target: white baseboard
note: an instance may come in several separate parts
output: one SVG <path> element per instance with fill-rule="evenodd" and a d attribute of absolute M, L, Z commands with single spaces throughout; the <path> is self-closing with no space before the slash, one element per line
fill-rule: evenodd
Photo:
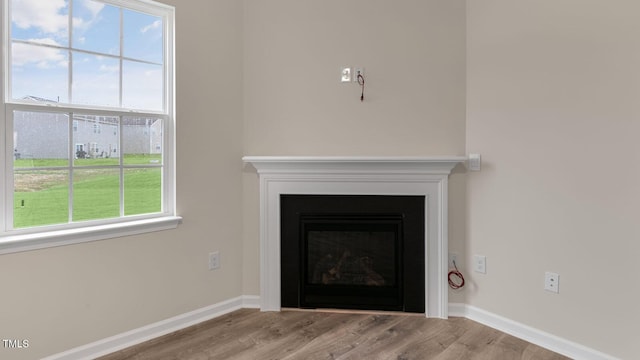
<path fill-rule="evenodd" d="M 214 318 L 242 308 L 260 308 L 260 296 L 241 296 L 199 309 L 139 328 L 104 339 L 44 358 L 43 360 L 75 360 L 94 359 L 152 339 Z M 472 306 L 460 303 L 449 303 L 449 316 L 458 317 L 464 317 L 558 353 L 577 360 L 620 360 L 611 356 L 559 337 Z"/>
<path fill-rule="evenodd" d="M 516 337 L 576 360 L 620 360 L 616 358 L 587 347 L 545 332 L 528 326 L 470 305 L 458 303 L 449 303 L 449 316 L 458 317 L 464 317 Z"/>
<path fill-rule="evenodd" d="M 139 328 L 104 339 L 44 358 L 43 360 L 75 360 L 94 359 L 152 339 L 211 319 L 242 308 L 259 308 L 259 296 L 241 296 L 199 309 Z"/>
<path fill-rule="evenodd" d="M 256 295 L 243 295 L 245 296 L 241 296 L 241 297 L 243 301 L 243 308 L 261 309 L 260 308 L 260 296 Z"/>

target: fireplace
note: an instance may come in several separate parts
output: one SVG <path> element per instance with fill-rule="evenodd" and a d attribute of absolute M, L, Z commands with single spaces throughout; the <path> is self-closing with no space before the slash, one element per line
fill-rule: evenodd
<path fill-rule="evenodd" d="M 399 311 L 424 313 L 425 309 L 424 246 L 424 196 L 328 195 L 281 195 L 281 298 L 283 307 L 308 308 L 334 308 Z"/>
<path fill-rule="evenodd" d="M 454 167 L 466 161 L 466 156 L 412 157 L 274 156 L 246 156 L 242 159 L 257 170 L 260 187 L 260 310 L 265 311 L 278 311 L 283 307 L 282 274 L 292 272 L 281 265 L 281 230 L 281 196 L 293 194 L 299 195 L 398 196 L 418 196 L 423 198 L 424 209 L 423 266 L 412 268 L 412 272 L 424 274 L 423 306 L 427 317 L 447 318 L 448 309 L 447 258 L 448 225 L 447 220 L 448 177 Z M 404 223 L 401 230 L 406 234 L 407 228 Z"/>

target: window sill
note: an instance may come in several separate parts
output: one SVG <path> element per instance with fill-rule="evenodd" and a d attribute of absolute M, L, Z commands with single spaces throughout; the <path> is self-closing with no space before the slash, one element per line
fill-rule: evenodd
<path fill-rule="evenodd" d="M 158 218 L 148 219 L 104 225 L 92 226 L 74 229 L 70 229 L 22 235 L 0 236 L 0 255 L 34 250 L 81 243 L 120 237 L 171 229 L 175 229 L 182 220 L 180 216 L 168 216 Z"/>

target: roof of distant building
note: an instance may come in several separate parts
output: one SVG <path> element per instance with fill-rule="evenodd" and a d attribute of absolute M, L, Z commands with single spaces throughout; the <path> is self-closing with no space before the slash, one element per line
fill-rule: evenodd
<path fill-rule="evenodd" d="M 39 102 L 43 102 L 56 103 L 59 101 L 44 98 L 35 96 L 26 96 L 21 99 L 23 100 L 29 100 Z"/>

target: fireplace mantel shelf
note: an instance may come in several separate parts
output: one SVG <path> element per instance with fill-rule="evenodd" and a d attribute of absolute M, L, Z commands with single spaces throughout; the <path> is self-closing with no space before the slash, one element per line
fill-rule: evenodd
<path fill-rule="evenodd" d="M 457 164 L 464 164 L 468 158 L 464 156 L 432 156 L 428 157 L 408 156 L 389 156 L 385 157 L 363 156 L 245 156 L 242 161 L 253 165 L 259 173 L 322 172 L 379 172 L 386 173 L 391 172 L 414 173 L 449 174 Z"/>

